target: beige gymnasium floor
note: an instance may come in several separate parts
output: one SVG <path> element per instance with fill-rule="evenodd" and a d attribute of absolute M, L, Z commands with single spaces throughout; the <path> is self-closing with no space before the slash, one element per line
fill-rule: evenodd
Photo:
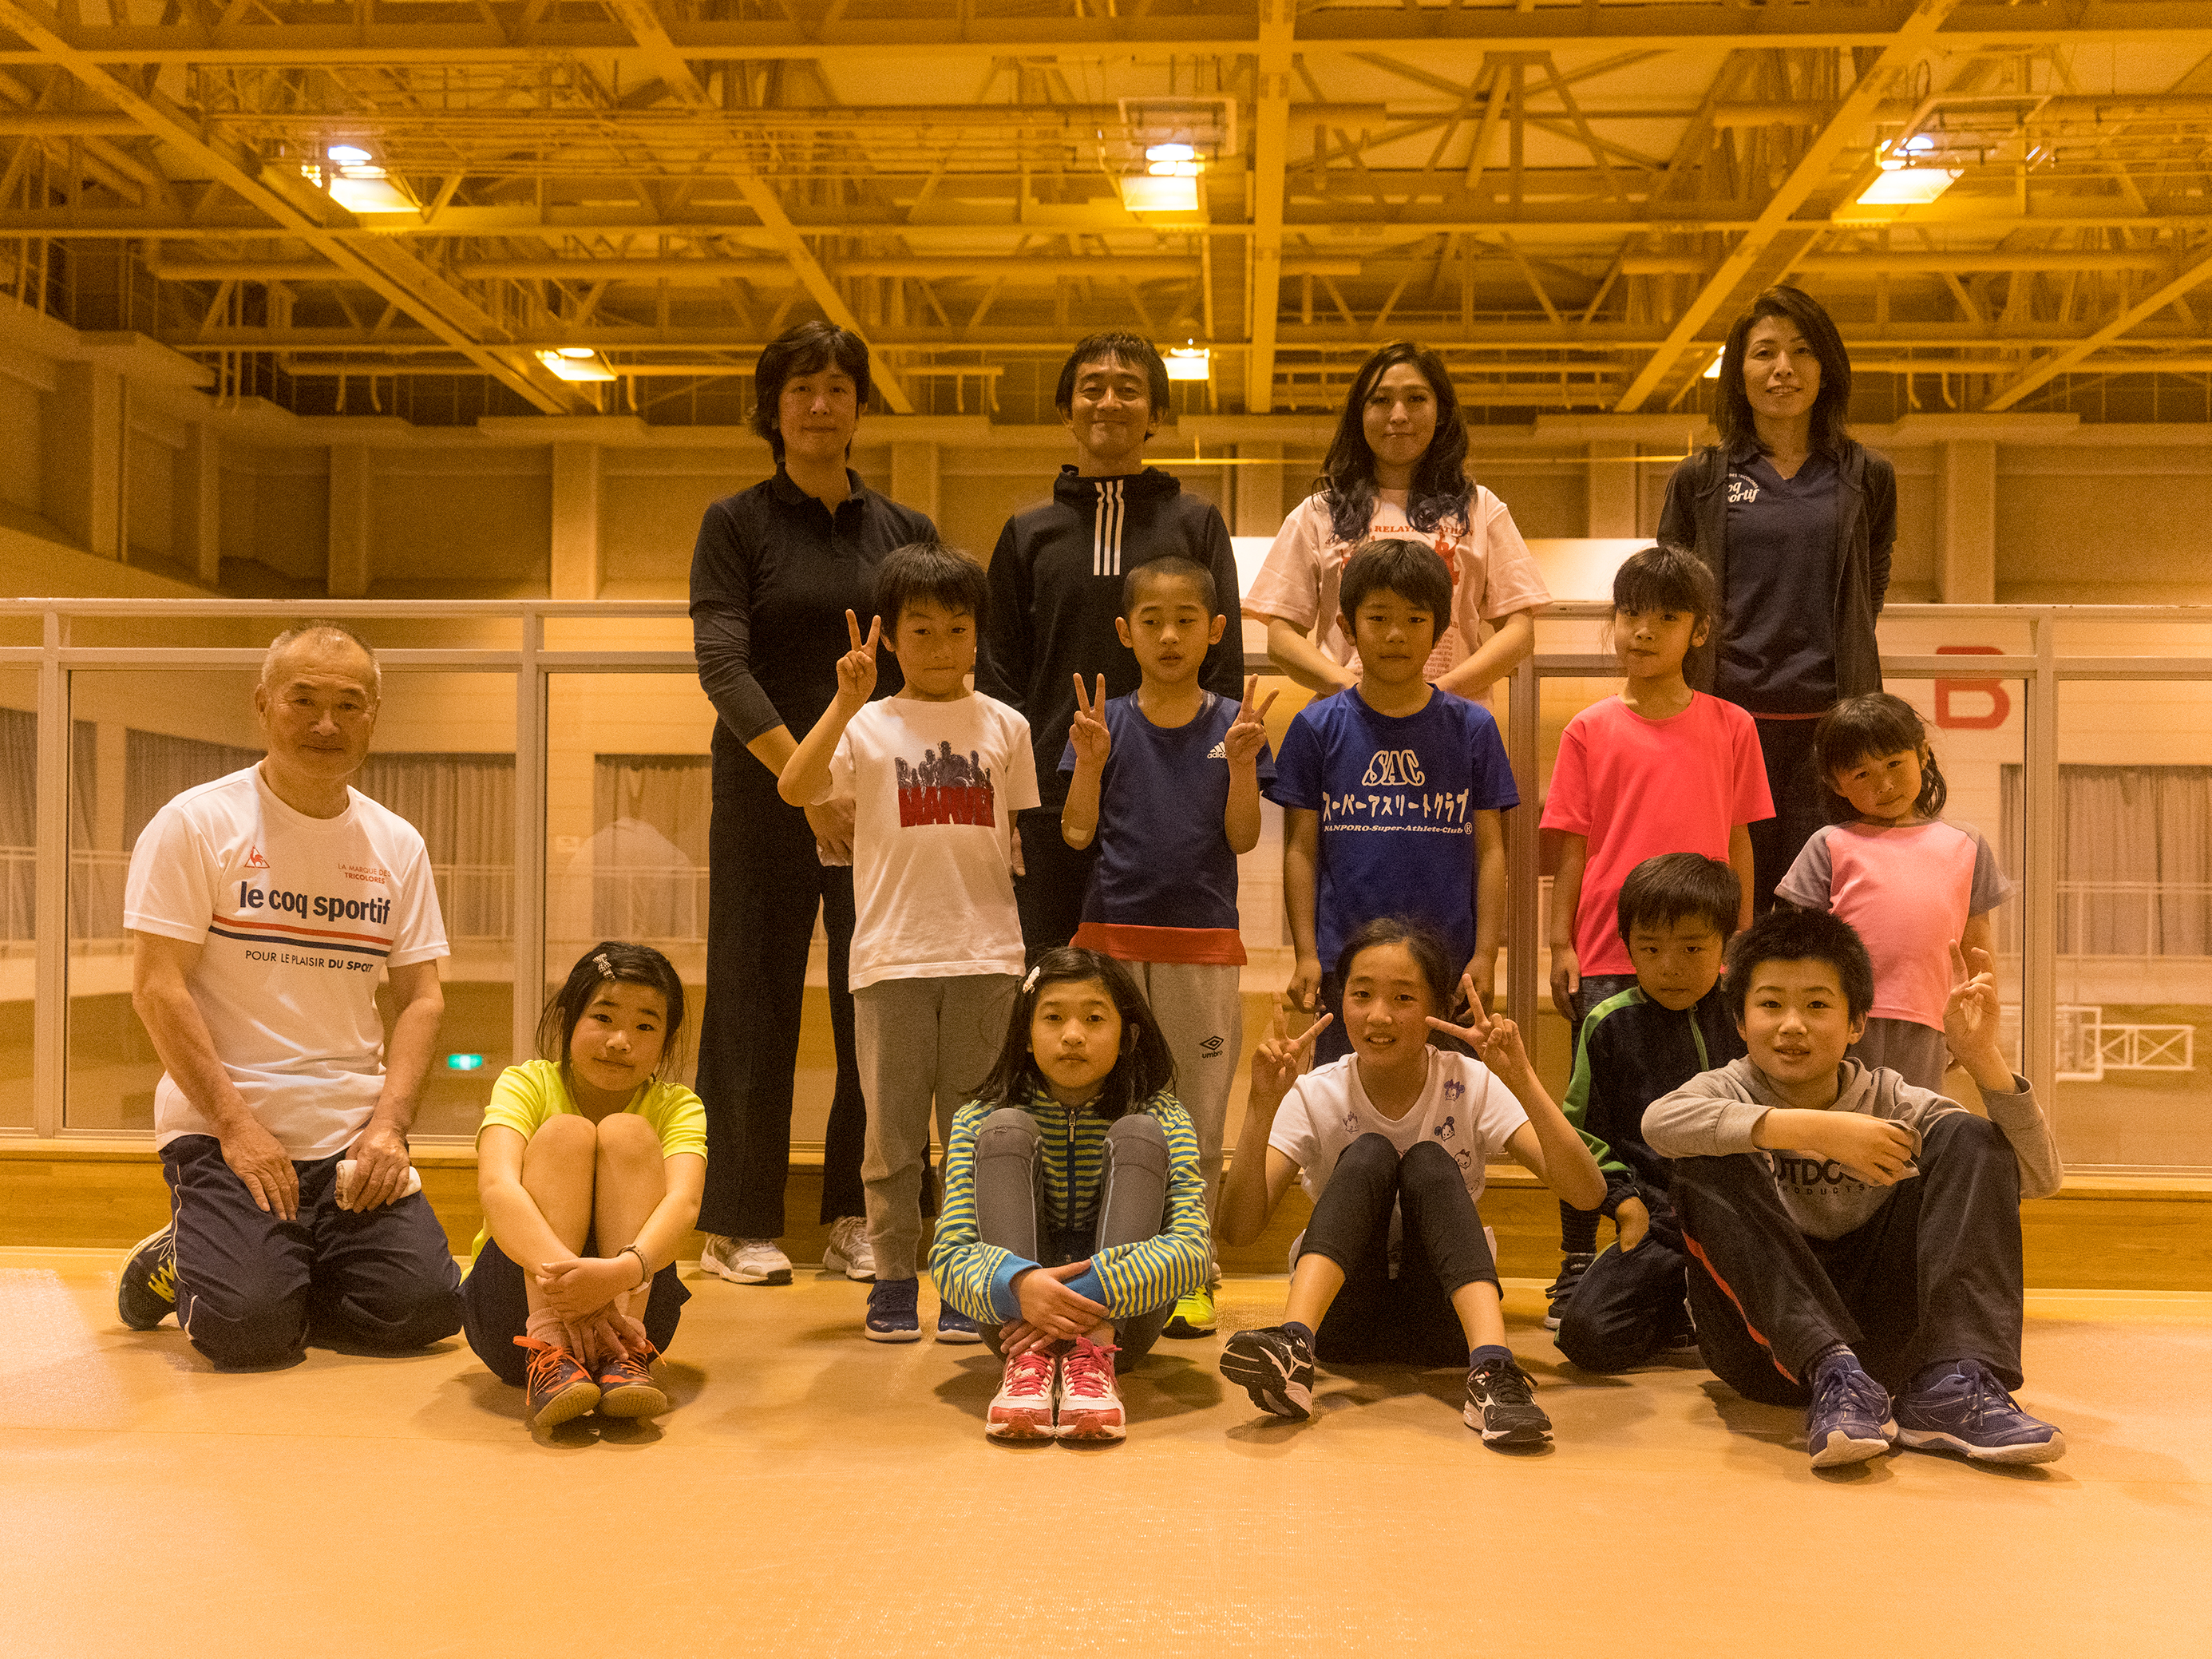
<path fill-rule="evenodd" d="M 520 1395 L 495 1382 L 460 1343 L 397 1362 L 316 1352 L 278 1374 L 215 1376 L 174 1328 L 131 1334 L 114 1319 L 112 1252 L 0 1250 L 0 1321 L 15 1366 L 0 1396 L 0 1577 L 11 1587 L 4 1655 L 764 1655 L 976 1654 L 1717 1656 L 2208 1655 L 2212 1571 L 2212 1294 L 2031 1293 L 2027 1404 L 2063 1425 L 2071 1449 L 2055 1466 L 2002 1472 L 1910 1453 L 1835 1476 L 1808 1470 L 1793 1413 L 1741 1403 L 1691 1364 L 1608 1380 L 1568 1371 L 1541 1328 L 1536 1286 L 1509 1285 L 1512 1340 L 1559 1429 L 1555 1449 L 1528 1458 L 1487 1452 L 1459 1420 L 1459 1376 L 1377 1369 L 1322 1377 L 1318 1421 L 1299 1428 L 1259 1418 L 1213 1369 L 1219 1342 L 1166 1343 L 1126 1389 L 1133 1425 L 1125 1444 L 1094 1449 L 992 1446 L 979 1428 L 996 1368 L 977 1348 L 871 1346 L 857 1335 L 862 1290 L 806 1271 L 787 1290 L 698 1281 L 666 1379 L 679 1405 L 657 1425 L 570 1425 L 535 1439 L 520 1425 Z M 1282 1281 L 1240 1277 L 1225 1288 L 1224 1331 L 1271 1318 Z"/>

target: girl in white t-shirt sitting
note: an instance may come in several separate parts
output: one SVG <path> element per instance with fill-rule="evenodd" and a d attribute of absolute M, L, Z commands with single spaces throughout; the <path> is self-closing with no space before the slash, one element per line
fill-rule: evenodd
<path fill-rule="evenodd" d="M 668 1409 L 668 1398 L 650 1376 L 649 1361 L 669 1346 L 688 1296 L 673 1264 L 698 1215 L 706 1166 L 705 1112 L 697 1095 L 665 1076 L 673 1068 L 684 1015 L 684 988 L 669 959 L 648 946 L 606 940 L 583 955 L 544 1011 L 538 1033 L 542 1058 L 506 1069 L 495 1085 L 478 1135 L 479 1188 L 485 1218 L 463 1287 L 465 1331 L 473 1351 L 502 1381 L 527 1389 L 527 1422 L 545 1429 L 594 1409 L 607 1418 L 648 1418 Z"/>
<path fill-rule="evenodd" d="M 1339 616 L 1341 573 L 1353 549 L 1373 538 L 1408 538 L 1432 545 L 1452 574 L 1451 614 L 1436 618 L 1436 641 L 1423 676 L 1443 690 L 1476 700 L 1534 649 L 1534 616 L 1551 599 L 1540 574 L 1504 502 L 1466 474 L 1469 440 L 1446 367 L 1434 350 L 1401 341 L 1377 349 L 1356 374 L 1323 465 L 1320 487 L 1286 517 L 1242 605 L 1244 616 L 1267 625 L 1269 657 L 1292 680 L 1323 696 L 1353 686 L 1361 676 L 1356 650 Z"/>
<path fill-rule="evenodd" d="M 1492 1445 L 1529 1445 L 1548 1438 L 1552 1425 L 1533 1399 L 1534 1385 L 1507 1350 L 1496 1266 L 1476 1206 L 1490 1158 L 1506 1152 L 1573 1205 L 1592 1207 L 1603 1199 L 1605 1182 L 1589 1152 L 1539 1083 L 1512 1021 L 1481 1016 L 1469 981 L 1459 984 L 1474 1023 L 1455 1027 L 1441 1016 L 1453 1007 L 1452 969 L 1443 941 L 1424 924 L 1395 916 L 1368 922 L 1350 937 L 1338 961 L 1350 1055 L 1301 1077 L 1298 1070 L 1328 1016 L 1293 1040 L 1279 1012 L 1273 1036 L 1255 1053 L 1243 1131 L 1222 1195 L 1217 1226 L 1225 1243 L 1246 1243 L 1259 1236 L 1295 1176 L 1314 1201 L 1313 1217 L 1295 1248 L 1284 1322 L 1231 1337 L 1221 1368 L 1266 1411 L 1299 1421 L 1310 1416 L 1315 1359 L 1468 1364 L 1465 1421 Z M 1431 1029 L 1468 1042 L 1480 1060 L 1431 1047 Z"/>

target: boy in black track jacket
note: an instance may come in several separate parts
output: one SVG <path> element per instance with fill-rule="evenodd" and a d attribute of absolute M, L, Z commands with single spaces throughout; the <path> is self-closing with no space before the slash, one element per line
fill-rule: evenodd
<path fill-rule="evenodd" d="M 1177 478 L 1143 465 L 1142 448 L 1164 415 L 1170 392 L 1164 364 L 1149 340 L 1111 332 L 1080 341 L 1063 368 L 1054 400 L 1078 446 L 1079 463 L 1062 467 L 1050 500 L 1015 514 L 1001 531 L 989 565 L 990 604 L 975 687 L 1024 715 L 1033 735 L 1042 804 L 1019 820 L 1024 871 L 1015 883 L 1024 939 L 1032 963 L 1041 951 L 1066 944 L 1078 928 L 1096 848 L 1069 848 L 1059 824 L 1067 782 L 1058 769 L 1075 710 L 1074 679 L 1103 678 L 1107 699 L 1134 692 L 1141 678 L 1134 658 L 1115 630 L 1125 573 L 1164 555 L 1186 557 L 1207 568 L 1231 616 L 1241 587 L 1227 526 L 1211 502 L 1183 493 Z M 1199 678 L 1205 687 L 1235 703 L 1243 695 L 1243 659 L 1235 628 L 1208 651 Z"/>
<path fill-rule="evenodd" d="M 1593 1008 L 1584 1022 L 1564 1112 L 1583 1133 L 1607 1180 L 1603 1212 L 1616 1222 L 1617 1243 L 1599 1254 L 1554 1306 L 1559 1348 L 1575 1365 L 1591 1372 L 1626 1370 L 1689 1334 L 1685 1304 L 1686 1256 L 1668 1195 L 1672 1164 L 1644 1142 L 1642 1122 L 1645 1108 L 1698 1074 L 1741 1057 L 1746 1049 L 1720 985 L 1725 942 L 1738 916 L 1741 887 L 1730 866 L 1696 854 L 1677 852 L 1643 860 L 1625 878 L 1617 902 L 1618 927 L 1639 982 Z"/>

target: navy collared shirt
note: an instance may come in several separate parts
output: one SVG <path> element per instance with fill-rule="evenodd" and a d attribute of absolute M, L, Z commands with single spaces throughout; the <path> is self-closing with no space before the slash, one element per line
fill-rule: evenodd
<path fill-rule="evenodd" d="M 1731 453 L 1727 484 L 1727 574 L 1716 694 L 1757 714 L 1795 714 L 1823 712 L 1837 697 L 1835 610 L 1839 476 L 1832 458 L 1817 451 L 1787 480 L 1753 447 Z"/>
<path fill-rule="evenodd" d="M 876 570 L 887 553 L 903 544 L 937 538 L 932 520 L 874 491 L 848 471 L 852 494 L 832 512 L 793 482 L 780 465 L 774 477 L 712 504 L 704 514 L 695 547 L 690 607 L 700 681 L 721 721 L 745 744 L 781 725 L 802 739 L 836 698 L 837 660 L 851 648 L 844 614 L 854 611 L 865 635 L 875 613 Z M 878 652 L 877 696 L 890 696 L 903 684 L 894 656 Z"/>

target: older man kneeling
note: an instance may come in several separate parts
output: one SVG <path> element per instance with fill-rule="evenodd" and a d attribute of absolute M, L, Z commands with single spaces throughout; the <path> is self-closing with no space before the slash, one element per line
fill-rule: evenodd
<path fill-rule="evenodd" d="M 253 701 L 269 744 L 264 760 L 169 800 L 136 844 L 126 890 L 125 921 L 135 935 L 133 1003 L 166 1069 L 155 1092 L 156 1143 L 173 1195 L 172 1224 L 135 1247 L 119 1275 L 118 1309 L 125 1325 L 150 1330 L 173 1310 L 194 1345 L 222 1370 L 295 1363 L 307 1340 L 384 1352 L 416 1349 L 456 1333 L 461 1323 L 458 1273 L 444 1232 L 412 1176 L 406 1137 L 444 1007 L 435 960 L 449 953 L 424 843 L 414 827 L 348 787 L 366 758 L 378 708 L 380 675 L 373 653 L 342 625 L 316 623 L 285 632 L 270 647 Z M 397 1015 L 387 1048 L 374 995 L 380 966 L 386 971 Z M 337 1175 L 344 1160 L 356 1166 L 343 1195 Z"/>

